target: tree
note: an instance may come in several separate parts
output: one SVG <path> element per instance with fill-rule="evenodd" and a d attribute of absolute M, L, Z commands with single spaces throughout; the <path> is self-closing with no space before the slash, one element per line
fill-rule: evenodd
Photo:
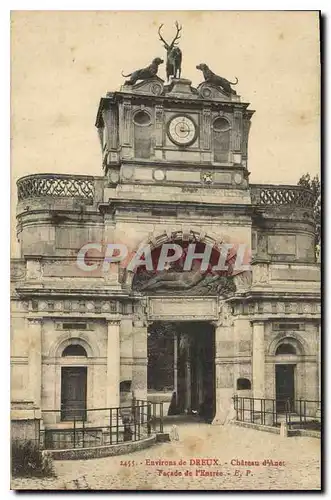
<path fill-rule="evenodd" d="M 314 197 L 314 209 L 315 231 L 315 247 L 319 254 L 318 250 L 320 246 L 321 236 L 321 185 L 319 177 L 317 175 L 311 179 L 310 173 L 305 173 L 307 174 L 302 175 L 298 182 L 298 185 L 302 186 L 310 190 Z"/>

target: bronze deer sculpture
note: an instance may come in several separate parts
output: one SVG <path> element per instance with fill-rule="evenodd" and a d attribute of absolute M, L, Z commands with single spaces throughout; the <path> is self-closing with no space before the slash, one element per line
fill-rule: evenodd
<path fill-rule="evenodd" d="M 161 34 L 161 30 L 163 26 L 163 24 L 160 25 L 158 32 L 161 42 L 162 41 L 167 52 L 167 57 L 166 70 L 167 80 L 169 81 L 171 76 L 174 78 L 180 78 L 181 74 L 182 53 L 179 47 L 177 47 L 178 41 L 181 36 L 180 31 L 182 30 L 182 26 L 179 26 L 177 20 L 175 24 L 177 32 L 174 38 L 170 44 L 165 41 Z"/>

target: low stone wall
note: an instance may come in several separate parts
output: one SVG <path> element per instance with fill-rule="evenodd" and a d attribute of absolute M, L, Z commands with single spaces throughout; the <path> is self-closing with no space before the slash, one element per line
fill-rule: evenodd
<path fill-rule="evenodd" d="M 259 430 L 266 432 L 278 434 L 280 433 L 280 428 L 255 423 L 236 421 L 235 420 L 231 422 L 232 425 L 236 425 L 236 426 L 254 429 Z"/>
<path fill-rule="evenodd" d="M 231 424 L 241 427 L 249 428 L 262 431 L 276 434 L 280 434 L 280 427 L 269 426 L 265 425 L 247 422 L 235 421 L 236 420 L 232 421 L 231 420 Z M 295 436 L 301 436 L 312 437 L 320 439 L 321 437 L 321 433 L 317 431 L 306 429 L 288 429 L 288 437 Z"/>
<path fill-rule="evenodd" d="M 23 419 L 19 420 L 11 420 L 11 439 L 14 440 L 37 441 L 39 438 L 39 425 L 40 419 Z"/>
<path fill-rule="evenodd" d="M 120 455 L 129 453 L 150 447 L 156 442 L 156 436 L 154 435 L 142 440 L 126 442 L 114 445 L 97 447 L 56 450 L 47 450 L 54 460 L 80 460 Z"/>

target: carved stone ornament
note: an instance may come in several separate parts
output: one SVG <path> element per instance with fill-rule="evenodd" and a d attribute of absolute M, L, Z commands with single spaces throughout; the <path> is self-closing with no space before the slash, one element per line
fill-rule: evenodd
<path fill-rule="evenodd" d="M 141 292 L 145 292 L 149 295 L 166 294 L 172 295 L 174 291 L 178 294 L 189 295 L 198 295 L 202 296 L 209 295 L 218 295 L 224 297 L 232 296 L 236 290 L 233 277 L 207 274 L 203 274 L 199 271 L 194 270 L 188 271 L 165 270 L 158 273 L 147 272 L 136 274 L 133 281 L 133 288 Z"/>
<path fill-rule="evenodd" d="M 224 92 L 219 88 L 209 83 L 205 82 L 201 84 L 197 87 L 197 89 L 198 93 L 202 99 L 210 100 L 231 101 L 231 99 L 228 94 Z"/>
<path fill-rule="evenodd" d="M 206 184 L 212 184 L 213 182 L 213 173 L 211 172 L 205 172 L 201 174 L 202 181 Z"/>
<path fill-rule="evenodd" d="M 224 302 L 220 304 L 220 312 L 219 317 L 218 326 L 232 326 L 233 324 L 233 318 L 231 306 L 225 302 Z"/>
<path fill-rule="evenodd" d="M 22 280 L 25 278 L 26 274 L 26 267 L 25 262 L 14 262 L 11 264 L 10 275 L 11 281 L 17 281 Z"/>

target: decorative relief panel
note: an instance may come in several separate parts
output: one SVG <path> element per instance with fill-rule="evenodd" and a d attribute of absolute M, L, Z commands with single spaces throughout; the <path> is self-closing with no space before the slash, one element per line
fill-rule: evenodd
<path fill-rule="evenodd" d="M 32 299 L 30 310 L 37 312 L 54 313 L 52 312 L 67 313 L 81 313 L 104 314 L 109 314 L 121 312 L 122 306 L 121 304 L 115 301 L 95 300 L 82 301 L 74 300 L 60 300 L 52 301 L 38 300 Z"/>
<path fill-rule="evenodd" d="M 131 102 L 129 101 L 124 101 L 123 104 L 123 145 L 131 145 L 132 141 L 132 109 Z"/>
<path fill-rule="evenodd" d="M 210 149 L 211 145 L 211 109 L 207 107 L 203 108 L 202 117 L 202 148 L 205 149 Z"/>
<path fill-rule="evenodd" d="M 247 315 L 251 316 L 263 314 L 267 315 L 269 317 L 273 315 L 284 317 L 278 325 L 283 325 L 282 329 L 286 329 L 285 327 L 287 324 L 286 315 L 292 316 L 290 319 L 292 320 L 293 315 L 301 316 L 301 318 L 305 315 L 319 315 L 321 310 L 321 306 L 319 302 L 297 302 L 279 301 L 275 302 L 268 302 L 256 301 L 248 303 L 238 303 L 233 305 L 233 316 L 243 315 Z M 301 323 L 299 329 L 302 329 Z"/>
<path fill-rule="evenodd" d="M 19 281 L 24 279 L 26 275 L 26 265 L 25 261 L 12 260 L 11 265 L 10 275 L 11 281 Z"/>
<path fill-rule="evenodd" d="M 214 320 L 218 319 L 218 303 L 216 298 L 209 299 L 205 297 L 201 298 L 171 297 L 157 297 L 153 298 L 149 298 L 147 312 L 148 320 L 172 320 L 176 319 L 176 321 L 185 320 L 203 319 L 210 320 Z"/>
<path fill-rule="evenodd" d="M 155 146 L 160 148 L 163 144 L 163 131 L 164 115 L 164 111 L 162 106 L 156 106 L 155 109 Z"/>
<path fill-rule="evenodd" d="M 112 149 L 116 149 L 118 144 L 118 124 L 117 109 L 113 107 L 110 110 L 110 148 Z"/>
<path fill-rule="evenodd" d="M 234 111 L 234 126 L 232 136 L 232 150 L 235 151 L 239 151 L 240 153 L 241 147 L 241 140 L 242 120 L 242 113 L 239 111 Z"/>
<path fill-rule="evenodd" d="M 272 255 L 296 255 L 296 237 L 293 235 L 282 234 L 284 235 L 268 235 L 268 253 Z"/>

